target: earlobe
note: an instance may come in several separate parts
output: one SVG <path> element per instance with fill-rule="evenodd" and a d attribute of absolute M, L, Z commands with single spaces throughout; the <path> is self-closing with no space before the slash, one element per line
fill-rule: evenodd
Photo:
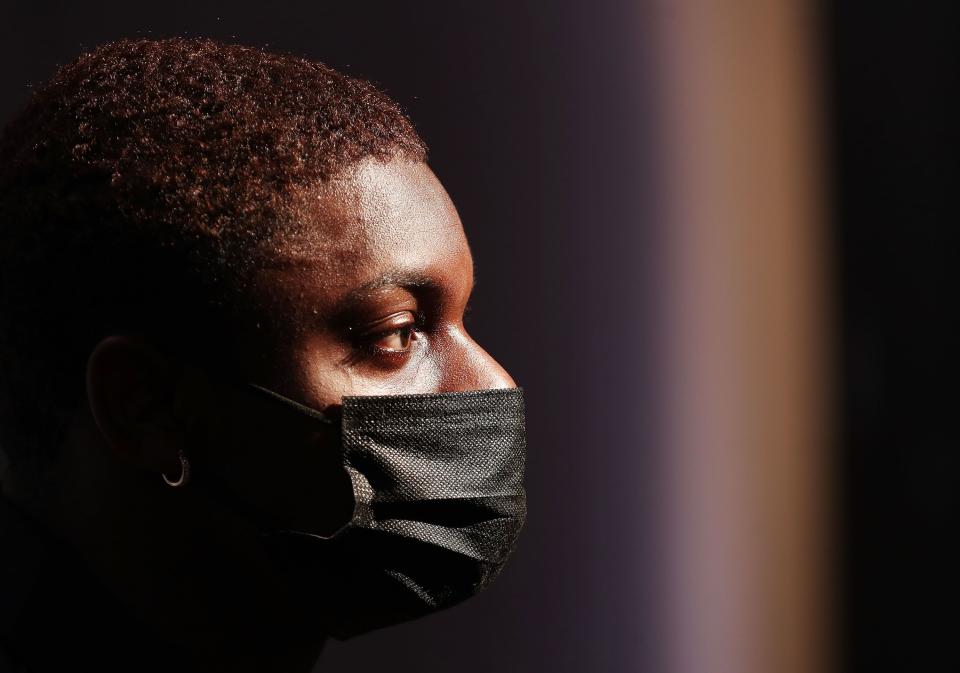
<path fill-rule="evenodd" d="M 138 338 L 124 335 L 110 335 L 101 340 L 92 351 L 87 361 L 86 386 L 91 415 L 109 447 L 121 458 L 152 470 L 176 472 L 179 465 L 178 456 L 179 444 L 175 423 L 173 385 L 169 363 L 158 351 Z"/>

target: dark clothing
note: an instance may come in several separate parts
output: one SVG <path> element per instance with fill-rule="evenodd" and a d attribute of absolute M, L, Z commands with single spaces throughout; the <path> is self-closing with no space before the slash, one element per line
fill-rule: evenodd
<path fill-rule="evenodd" d="M 151 637 L 149 628 L 137 623 L 117 600 L 87 569 L 74 550 L 48 533 L 45 529 L 0 494 L 0 673 L 51 673 L 94 671 L 98 673 L 160 671 L 177 671 L 175 656 L 170 645 Z"/>

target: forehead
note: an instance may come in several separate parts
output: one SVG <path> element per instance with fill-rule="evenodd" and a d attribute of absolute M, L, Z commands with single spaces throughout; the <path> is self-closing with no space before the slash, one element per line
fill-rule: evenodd
<path fill-rule="evenodd" d="M 456 209 L 439 181 L 426 164 L 399 159 L 385 162 L 370 159 L 358 164 L 350 170 L 330 179 L 315 189 L 297 196 L 297 223 L 272 241 L 263 266 L 257 271 L 253 288 L 260 298 L 275 304 L 290 296 L 321 303 L 332 302 L 356 289 L 383 277 L 416 275 L 429 277 L 440 287 L 458 285 L 466 277 L 469 283 L 473 272 L 469 248 Z"/>

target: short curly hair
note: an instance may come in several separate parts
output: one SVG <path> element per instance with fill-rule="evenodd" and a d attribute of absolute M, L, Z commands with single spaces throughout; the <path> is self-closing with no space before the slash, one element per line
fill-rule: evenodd
<path fill-rule="evenodd" d="M 351 164 L 366 158 L 426 160 L 425 145 L 400 107 L 371 84 L 304 58 L 203 39 L 126 39 L 102 45 L 61 68 L 5 128 L 0 139 L 0 446 L 14 465 L 30 456 L 46 460 L 61 442 L 63 430 L 84 395 L 86 359 L 98 340 L 115 330 L 135 331 L 173 342 L 229 329 L 230 299 L 259 257 L 297 223 L 297 197 Z"/>

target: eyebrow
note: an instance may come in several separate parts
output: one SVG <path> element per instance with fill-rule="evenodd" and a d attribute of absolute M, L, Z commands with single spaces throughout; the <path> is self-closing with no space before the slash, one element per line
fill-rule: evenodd
<path fill-rule="evenodd" d="M 419 272 L 399 270 L 393 270 L 382 274 L 364 283 L 349 291 L 342 299 L 340 303 L 347 303 L 365 297 L 379 289 L 386 287 L 398 287 L 411 289 L 415 288 L 422 289 L 437 289 L 438 285 L 435 279 Z M 476 284 L 476 275 L 474 271 L 471 281 L 471 293 Z"/>

